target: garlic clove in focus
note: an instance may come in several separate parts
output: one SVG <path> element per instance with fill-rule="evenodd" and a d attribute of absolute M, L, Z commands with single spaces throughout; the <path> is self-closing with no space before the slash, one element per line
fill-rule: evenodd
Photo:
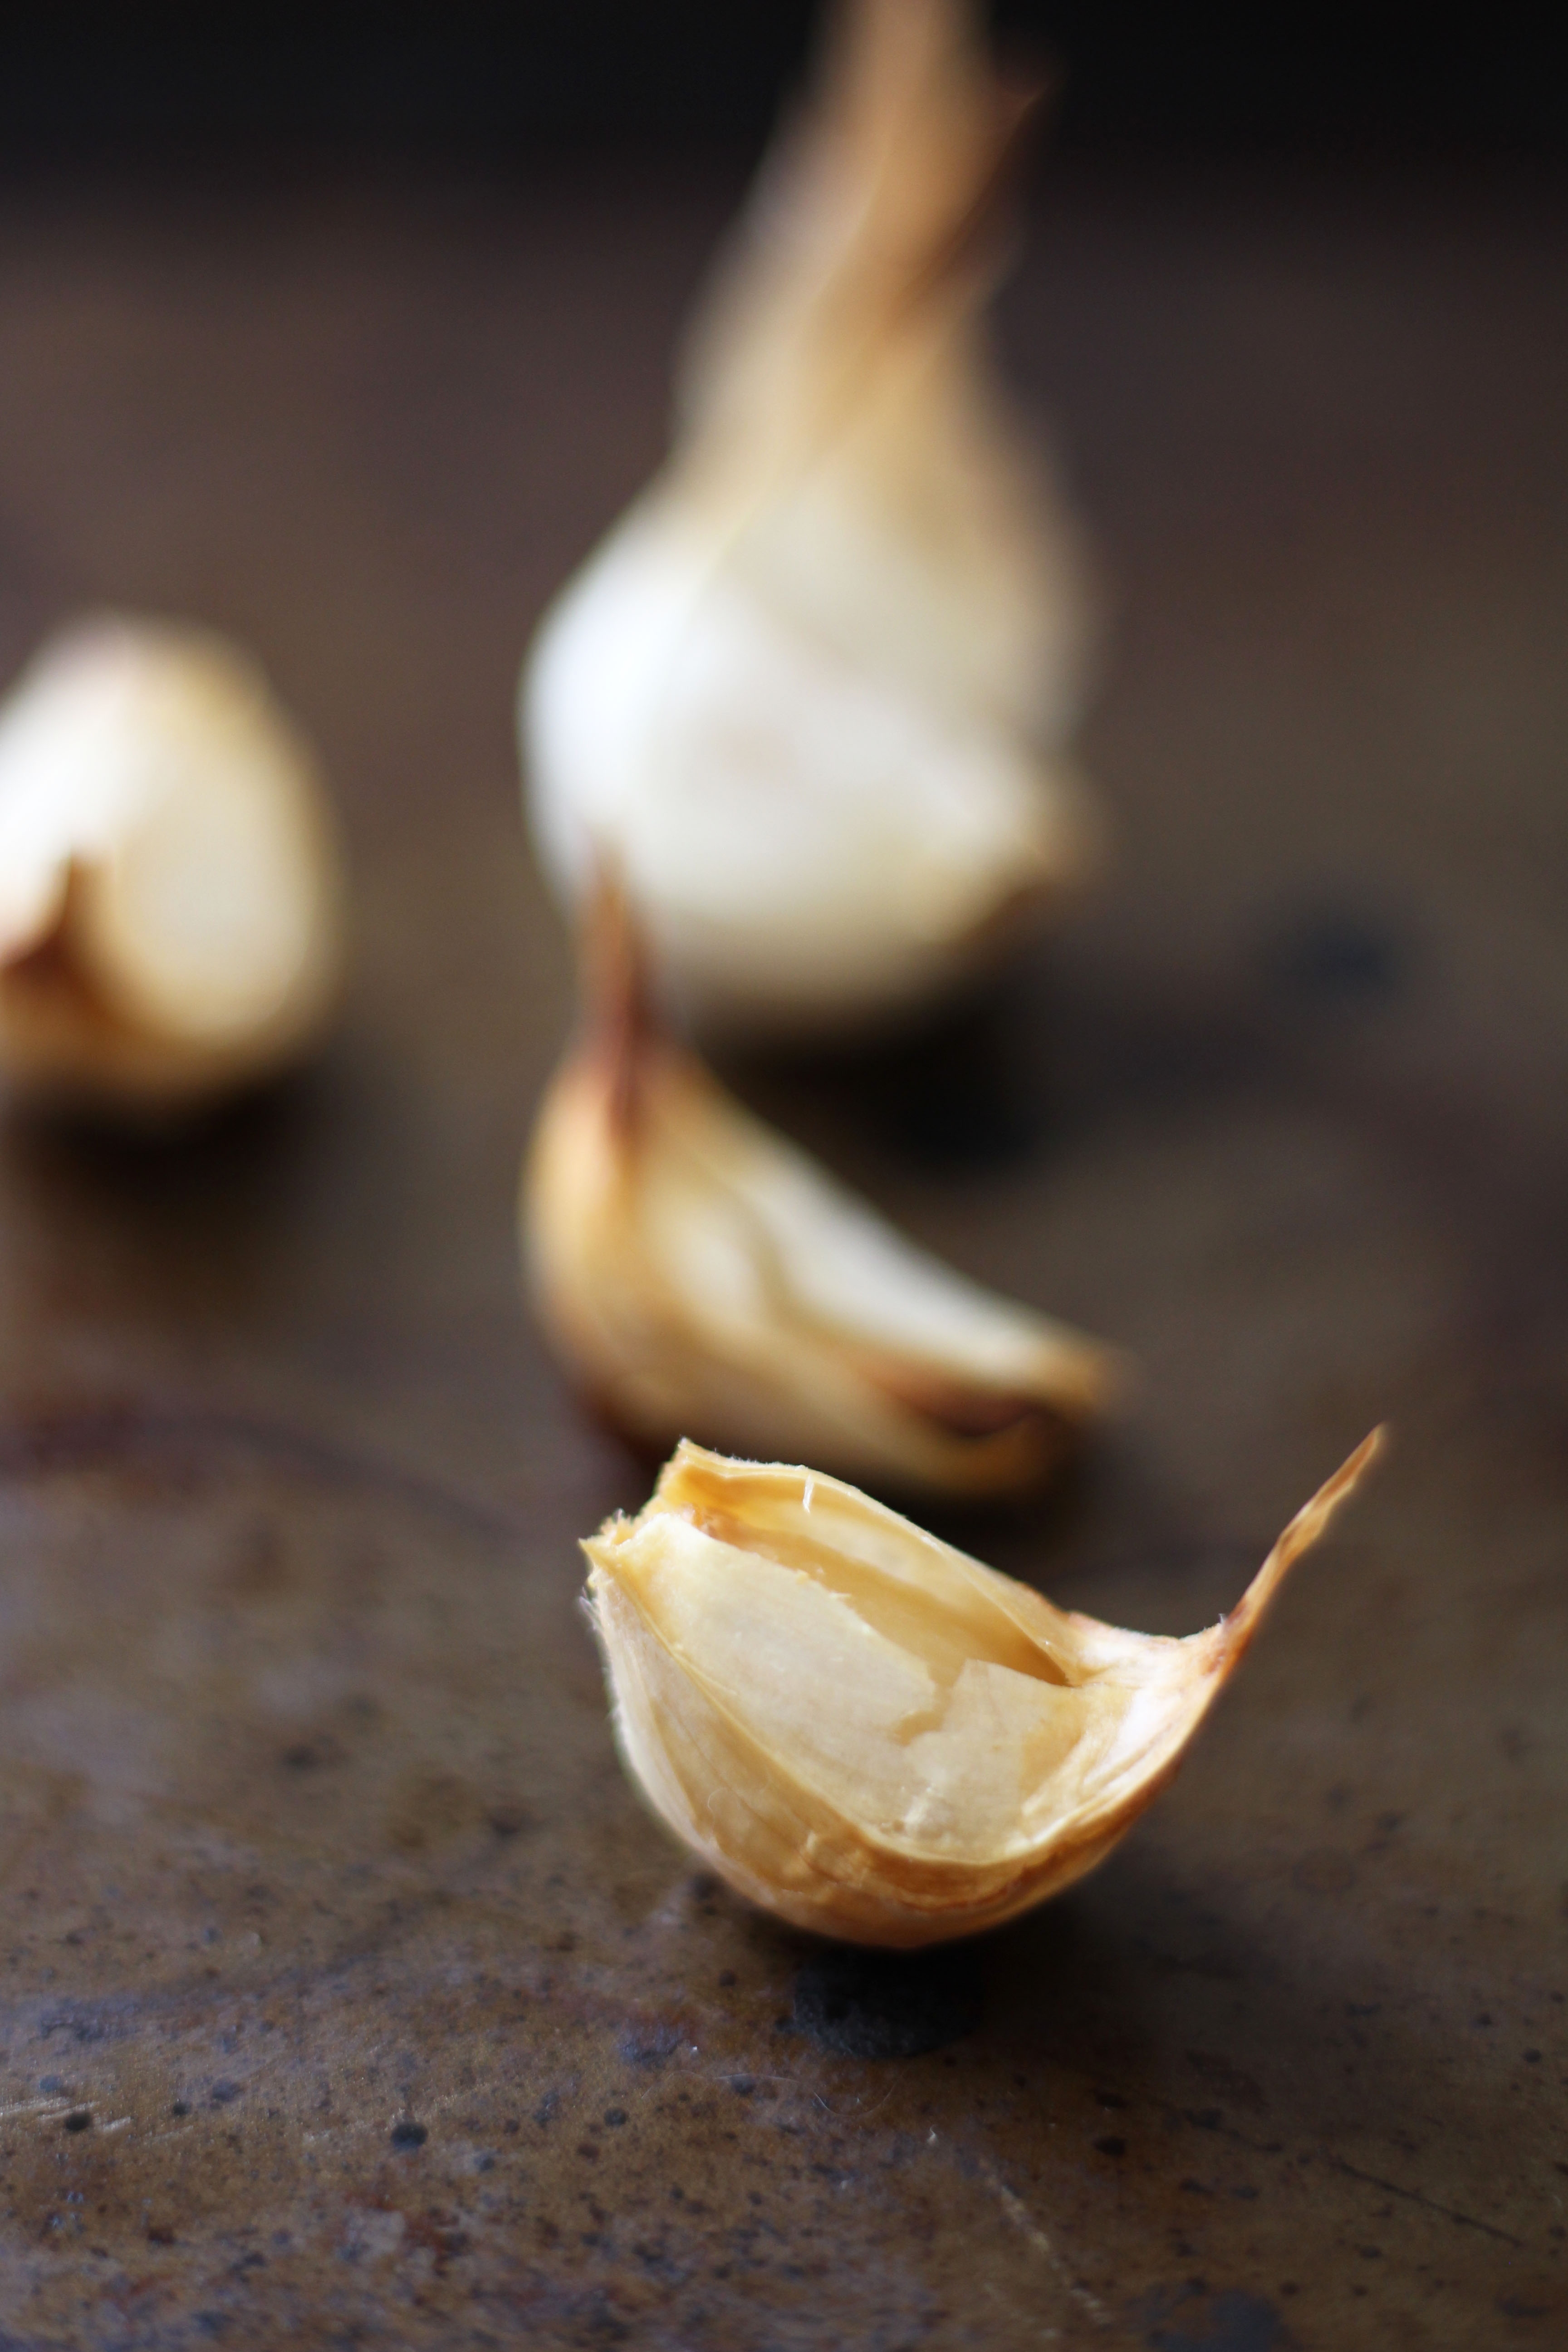
<path fill-rule="evenodd" d="M 984 56 L 966 0 L 857 0 L 845 13 L 814 108 L 781 142 L 693 335 L 674 457 L 546 615 L 523 676 L 521 720 L 534 832 L 547 872 L 568 901 L 589 892 L 599 855 L 615 856 L 669 995 L 702 1025 L 810 1031 L 889 1013 L 938 992 L 991 957 L 1020 912 L 1079 884 L 1100 856 L 1100 818 L 1059 747 L 1078 709 L 1087 632 L 1086 565 L 1078 534 L 989 375 L 977 318 L 995 267 L 987 214 L 1021 111 Z"/>
<path fill-rule="evenodd" d="M 606 894 L 589 926 L 585 961 L 586 1023 L 544 1095 L 526 1166 L 521 1209 L 525 1252 L 537 1313 L 561 1355 L 605 1412 L 629 1433 L 662 1449 L 690 1430 L 736 1451 L 803 1456 L 905 1489 L 977 1496 L 1019 1490 L 1051 1472 L 1114 1392 L 1117 1365 L 1110 1351 L 1068 1328 L 984 1291 L 916 1248 L 740 1105 L 649 1013 L 623 908 Z"/>
<path fill-rule="evenodd" d="M 337 995 L 343 957 L 343 888 L 336 838 L 313 758 L 250 658 L 211 632 L 184 625 L 112 618 L 70 628 L 43 648 L 0 709 L 0 1069 L 16 1087 L 156 1113 L 189 1106 L 266 1075 L 302 1054 L 324 1024 Z"/>
<path fill-rule="evenodd" d="M 805 1469 L 732 1460 L 683 1444 L 637 1519 L 613 1518 L 587 1542 L 589 1608 L 604 1660 L 619 1749 L 629 1776 L 673 1833 L 739 1894 L 800 1927 L 864 1944 L 911 1948 L 992 1927 L 1059 1892 L 1102 1860 L 1170 1780 L 1291 1564 L 1317 1540 L 1378 1449 L 1375 1432 L 1291 1522 L 1234 1611 L 1208 1631 L 1182 1640 L 1129 1633 L 1054 1607 L 1032 1590 L 973 1560 L 846 1485 Z"/>

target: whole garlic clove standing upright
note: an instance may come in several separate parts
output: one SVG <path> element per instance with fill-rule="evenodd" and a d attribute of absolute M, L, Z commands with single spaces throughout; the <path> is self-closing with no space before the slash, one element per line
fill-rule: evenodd
<path fill-rule="evenodd" d="M 1316 1541 L 1377 1450 L 1374 1433 L 1292 1521 L 1233 1612 L 1184 1641 L 1131 1633 L 1053 1607 L 1034 1591 L 979 1564 L 847 1486 L 805 1469 L 733 1461 L 683 1444 L 637 1519 L 613 1518 L 587 1543 L 589 1607 L 605 1663 L 619 1748 L 630 1778 L 679 1840 L 741 1895 L 799 1927 L 863 1944 L 910 1948 L 993 1927 L 1059 1892 L 1102 1860 L 1171 1779 L 1291 1564 Z"/>
<path fill-rule="evenodd" d="M 155 1114 L 187 1108 L 267 1075 L 305 1052 L 333 1008 L 342 968 L 344 894 L 336 836 L 312 755 L 247 656 L 204 628 L 115 617 L 75 626 L 47 644 L 0 708 L 0 1070 L 16 1087 Z"/>
<path fill-rule="evenodd" d="M 1091 798 L 1059 754 L 1082 686 L 1088 600 L 1080 541 L 989 374 L 979 315 L 996 266 L 993 200 L 1024 110 L 984 55 L 968 0 L 848 0 L 814 107 L 781 142 L 693 335 L 675 455 L 546 615 L 524 674 L 521 721 L 535 835 L 547 871 L 568 900 L 586 893 L 599 856 L 616 860 L 669 994 L 705 1025 L 810 1031 L 884 1014 L 935 993 L 987 960 L 1017 912 L 1076 884 L 1095 861 L 1100 831 Z"/>
<path fill-rule="evenodd" d="M 648 1005 L 622 901 L 603 893 L 584 938 L 584 1024 L 543 1097 L 525 1170 L 521 1219 L 531 1290 L 541 1320 L 563 1358 L 610 1419 L 661 1450 L 689 1432 L 746 1453 L 799 1454 L 901 1489 L 979 1496 L 1037 1485 L 1071 1448 L 1115 1389 L 1115 1361 L 1107 1349 L 967 1281 L 910 1244 L 735 1101 L 695 1056 L 667 1034 Z"/>

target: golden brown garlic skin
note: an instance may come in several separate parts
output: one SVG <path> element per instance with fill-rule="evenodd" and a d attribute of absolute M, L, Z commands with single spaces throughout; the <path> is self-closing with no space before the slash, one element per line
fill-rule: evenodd
<path fill-rule="evenodd" d="M 531 1288 L 538 1316 L 559 1353 L 605 1415 L 658 1453 L 689 1431 L 747 1454 L 803 1456 L 906 1492 L 983 1496 L 1019 1492 L 1047 1478 L 1104 1409 L 1118 1382 L 1111 1351 L 1022 1307 L 990 1295 L 918 1250 L 739 1105 L 649 1011 L 624 908 L 606 893 L 589 928 L 584 961 L 587 1020 L 542 1099 L 524 1176 L 521 1219 Z"/>
<path fill-rule="evenodd" d="M 343 964 L 344 889 L 336 831 L 313 756 L 248 656 L 206 629 L 111 616 L 67 630 L 45 646 L 0 706 L 0 1071 L 16 1090 L 155 1117 L 189 1108 L 272 1074 L 310 1047 L 335 1006 Z"/>
<path fill-rule="evenodd" d="M 1036 1906 L 1100 1863 L 1168 1782 L 1290 1566 L 1317 1540 L 1378 1449 L 1374 1433 L 1291 1522 L 1234 1611 L 1215 1626 L 1183 1641 L 1129 1633 L 1054 1607 L 1036 1592 L 964 1556 L 847 1486 L 804 1469 L 730 1460 L 683 1444 L 637 1519 L 614 1518 L 586 1543 L 589 1599 L 626 1771 L 663 1822 L 739 1894 L 798 1927 L 863 1944 L 908 1948 L 983 1930 Z"/>

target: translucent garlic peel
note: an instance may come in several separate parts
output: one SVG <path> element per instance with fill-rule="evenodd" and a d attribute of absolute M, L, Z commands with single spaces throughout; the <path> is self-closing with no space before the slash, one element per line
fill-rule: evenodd
<path fill-rule="evenodd" d="M 592 1018 L 542 1100 L 525 1175 L 521 1217 L 532 1291 L 542 1323 L 587 1389 L 621 1426 L 660 1448 L 694 1428 L 717 1443 L 764 1454 L 797 1454 L 910 1490 L 987 1495 L 1030 1485 L 1049 1471 L 1110 1398 L 1117 1380 L 1110 1352 L 1020 1306 L 994 1297 L 917 1249 L 735 1101 L 702 1066 L 640 1011 L 626 976 L 589 984 Z"/>
<path fill-rule="evenodd" d="M 1001 80 L 984 52 L 975 9 L 962 0 L 864 0 L 839 8 L 814 101 L 780 137 L 689 335 L 680 386 L 683 478 L 698 511 L 718 514 L 748 491 L 746 560 L 783 609 L 921 695 L 1049 741 L 1076 717 L 1087 636 L 1087 558 L 1045 464 L 1023 436 L 985 351 L 979 313 L 999 268 L 998 185 L 1035 95 Z M 756 497 L 757 471 L 770 467 L 782 489 Z"/>
<path fill-rule="evenodd" d="M 547 870 L 568 900 L 584 893 L 601 856 L 616 860 L 671 994 L 706 1024 L 812 1028 L 889 1013 L 951 983 L 990 954 L 1020 908 L 1080 882 L 1100 854 L 1096 809 L 1058 748 L 1079 700 L 1088 598 L 1079 541 L 990 380 L 976 325 L 994 248 L 973 234 L 1019 112 L 985 62 L 962 0 L 867 0 L 851 11 L 813 113 L 782 143 L 694 337 L 675 456 L 545 616 L 524 674 L 520 717 L 535 835 Z"/>
<path fill-rule="evenodd" d="M 740 1894 L 799 1927 L 867 1944 L 910 1948 L 994 1927 L 1059 1891 L 1101 1861 L 1171 1778 L 1289 1567 L 1317 1540 L 1378 1449 L 1375 1432 L 1290 1523 L 1236 1609 L 1215 1627 L 1183 1641 L 1128 1633 L 1053 1605 L 836 1480 L 805 1469 L 733 1461 L 683 1444 L 637 1519 L 615 1518 L 586 1544 L 589 1598 L 627 1772 L 673 1832 Z"/>
<path fill-rule="evenodd" d="M 221 639 L 201 629 L 116 619 L 79 626 L 46 646 L 0 709 L 0 1061 L 14 1080 L 158 1108 L 220 1091 L 289 1059 L 317 1032 L 334 998 L 342 963 L 342 883 L 336 843 L 312 757 L 252 662 Z"/>

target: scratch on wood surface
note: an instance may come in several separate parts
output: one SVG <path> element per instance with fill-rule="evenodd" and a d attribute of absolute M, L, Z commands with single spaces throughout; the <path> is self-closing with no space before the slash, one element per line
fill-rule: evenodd
<path fill-rule="evenodd" d="M 1080 2281 L 1075 2278 L 1047 2231 L 988 2160 L 982 2158 L 978 2168 L 1009 2221 L 1047 2263 L 1072 2302 L 1099 2329 L 1109 2330 L 1113 2323 L 1103 2303 Z"/>

